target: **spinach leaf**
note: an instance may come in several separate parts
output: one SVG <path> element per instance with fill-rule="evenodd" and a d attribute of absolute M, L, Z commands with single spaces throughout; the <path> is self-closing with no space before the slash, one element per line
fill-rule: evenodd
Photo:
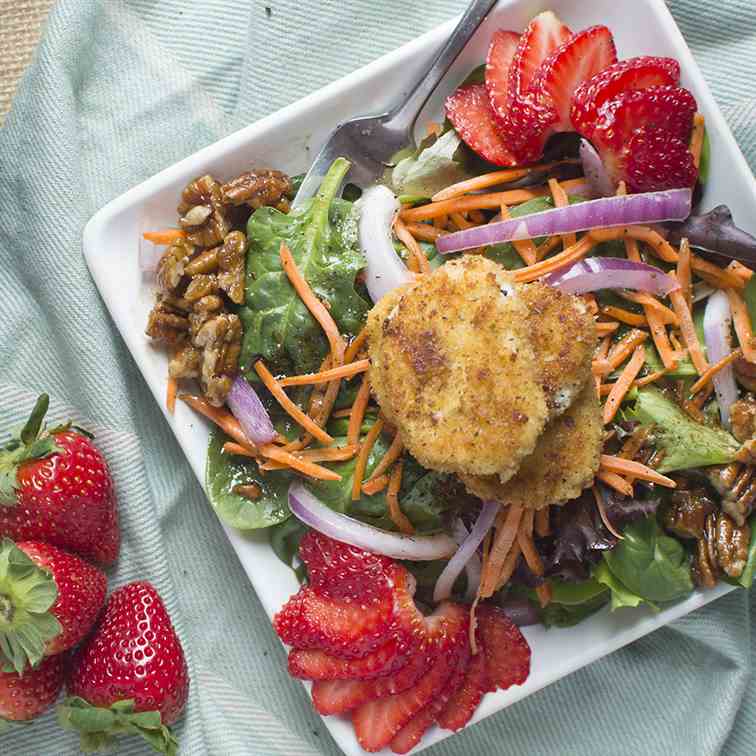
<path fill-rule="evenodd" d="M 249 240 L 246 280 L 246 305 L 239 308 L 244 330 L 241 367 L 247 371 L 258 357 L 263 357 L 273 373 L 301 373 L 316 370 L 329 348 L 321 329 L 291 285 L 281 266 L 279 250 L 282 241 L 288 245 L 300 271 L 317 296 L 329 303 L 331 314 L 343 333 L 356 333 L 363 323 L 370 305 L 355 291 L 355 276 L 366 264 L 359 247 L 356 214 L 352 204 L 335 198 L 350 164 L 340 157 L 330 168 L 316 196 L 308 203 L 285 214 L 269 207 L 258 208 L 249 219 L 247 230 Z"/>
<path fill-rule="evenodd" d="M 747 306 L 750 318 L 752 323 L 756 323 L 756 276 L 753 276 L 747 283 L 743 292 L 743 296 Z"/>
<path fill-rule="evenodd" d="M 592 578 L 579 582 L 570 582 L 552 578 L 549 581 L 552 591 L 552 601 L 562 605 L 573 606 L 578 606 L 603 596 L 606 600 L 607 587 Z"/>
<path fill-rule="evenodd" d="M 723 429 L 703 425 L 690 418 L 673 402 L 665 397 L 663 393 L 655 388 L 646 388 L 639 391 L 637 400 L 633 409 L 626 414 L 627 419 L 639 421 L 642 425 L 653 426 L 656 446 L 666 452 L 657 470 L 663 473 L 673 471 L 728 463 L 733 461 L 740 446 L 734 437 Z"/>
<path fill-rule="evenodd" d="M 611 571 L 604 560 L 593 570 L 593 579 L 606 586 L 610 589 L 611 597 L 611 611 L 624 607 L 636 607 L 645 601 L 643 598 L 629 590 Z M 659 609 L 655 605 L 650 602 L 646 602 L 654 609 Z"/>
<path fill-rule="evenodd" d="M 288 505 L 288 488 L 292 478 L 291 472 L 277 471 L 261 475 L 253 461 L 237 456 L 224 453 L 222 449 L 224 443 L 231 440 L 217 428 L 212 430 L 208 447 L 205 476 L 207 495 L 217 515 L 225 524 L 243 530 L 257 529 L 277 524 L 291 517 Z M 234 488 L 241 484 L 255 484 L 261 489 L 261 497 L 254 501 L 234 493 Z"/>
<path fill-rule="evenodd" d="M 660 527 L 655 517 L 649 517 L 631 524 L 623 531 L 624 539 L 604 555 L 604 561 L 615 577 L 631 592 L 649 602 L 666 602 L 681 598 L 693 590 L 688 555 L 679 541 L 665 534 Z"/>
<path fill-rule="evenodd" d="M 563 604 L 553 601 L 539 611 L 541 620 L 545 627 L 570 627 L 578 624 L 601 609 L 609 600 L 609 591 L 604 588 L 603 592 L 579 604 Z"/>
<path fill-rule="evenodd" d="M 300 520 L 295 517 L 291 517 L 283 522 L 273 526 L 269 530 L 269 541 L 274 552 L 282 562 L 288 566 L 293 568 L 294 564 L 294 558 L 297 554 L 300 542 L 308 529 Z"/>
<path fill-rule="evenodd" d="M 753 582 L 754 574 L 756 570 L 756 513 L 750 517 L 748 522 L 751 533 L 751 537 L 746 565 L 742 574 L 736 582 L 746 588 L 750 588 Z"/>

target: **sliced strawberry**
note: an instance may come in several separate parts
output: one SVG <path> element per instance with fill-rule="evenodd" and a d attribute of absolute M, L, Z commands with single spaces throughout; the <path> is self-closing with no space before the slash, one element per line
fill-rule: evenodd
<path fill-rule="evenodd" d="M 352 710 L 367 702 L 380 698 L 400 693 L 414 686 L 429 669 L 433 661 L 433 655 L 418 654 L 411 657 L 407 664 L 393 674 L 369 680 L 322 680 L 314 682 L 312 689 L 312 696 L 315 709 L 322 715 L 341 714 Z"/>
<path fill-rule="evenodd" d="M 487 84 L 494 112 L 509 150 L 518 163 L 536 161 L 541 157 L 546 142 L 558 120 L 558 114 L 551 104 L 539 103 L 531 90 L 531 86 L 541 65 L 550 54 L 572 36 L 570 29 L 559 20 L 551 11 L 539 14 L 532 20 L 518 41 L 508 70 L 507 95 L 505 101 L 500 97 L 501 85 L 494 82 L 493 71 L 490 84 L 487 75 Z"/>
<path fill-rule="evenodd" d="M 499 114 L 506 113 L 509 95 L 509 74 L 512 61 L 520 39 L 520 35 L 514 31 L 497 30 L 492 37 L 487 56 L 485 71 L 485 82 L 492 108 Z"/>
<path fill-rule="evenodd" d="M 463 682 L 454 694 L 450 697 L 448 702 L 440 712 L 437 721 L 441 728 L 457 731 L 467 724 L 485 694 L 489 689 L 491 685 L 486 669 L 486 658 L 481 649 L 469 662 Z"/>
<path fill-rule="evenodd" d="M 370 701 L 353 711 L 352 721 L 358 741 L 365 750 L 371 752 L 380 750 L 389 744 L 397 733 L 422 709 L 444 690 L 445 686 L 453 676 L 459 662 L 459 653 L 466 653 L 468 615 L 465 607 L 457 604 L 445 603 L 440 606 L 434 617 L 444 623 L 444 640 L 437 648 L 433 664 L 425 675 L 413 686 L 400 693 Z"/>
<path fill-rule="evenodd" d="M 486 160 L 497 165 L 505 166 L 514 165 L 515 161 L 510 152 L 497 127 L 485 86 L 480 83 L 458 88 L 445 102 L 446 115 L 463 141 L 475 152 Z"/>
<path fill-rule="evenodd" d="M 664 129 L 646 126 L 637 130 L 629 143 L 625 168 L 626 183 L 630 191 L 637 192 L 655 191 L 670 188 L 693 187 L 697 178 L 697 171 L 692 154 L 689 149 L 689 140 L 678 138 Z"/>
<path fill-rule="evenodd" d="M 482 605 L 477 608 L 478 625 L 485 655 L 487 676 L 496 688 L 504 689 L 524 683 L 529 674 L 531 653 L 529 645 L 518 628 L 499 607 L 491 605 Z"/>
<path fill-rule="evenodd" d="M 530 88 L 540 103 L 555 108 L 558 121 L 553 127 L 555 132 L 573 131 L 570 116 L 572 95 L 581 84 L 617 61 L 616 50 L 611 32 L 606 26 L 593 26 L 573 35 L 570 39 L 561 45 L 548 56 L 538 70 Z"/>
<path fill-rule="evenodd" d="M 678 83 L 680 74 L 679 62 L 671 58 L 646 56 L 640 56 L 615 63 L 582 83 L 573 93 L 571 106 L 570 119 L 575 130 L 585 137 L 590 138 L 597 123 L 602 106 L 624 91 L 645 89 L 653 86 L 674 85 Z"/>
<path fill-rule="evenodd" d="M 375 598 L 389 588 L 386 574 L 394 561 L 387 557 L 371 553 L 330 538 L 316 531 L 310 531 L 303 538 L 299 547 L 299 555 L 307 567 L 309 583 L 313 590 L 321 595 L 339 598 L 352 598 L 364 601 Z"/>
<path fill-rule="evenodd" d="M 391 748 L 394 753 L 403 754 L 408 752 L 419 743 L 425 733 L 437 720 L 439 716 L 445 709 L 451 699 L 457 695 L 465 680 L 467 670 L 471 660 L 468 646 L 465 646 L 461 653 L 455 670 L 446 683 L 442 692 L 409 720 L 397 733 L 391 741 Z"/>
<path fill-rule="evenodd" d="M 319 649 L 335 655 L 350 658 L 359 658 L 368 654 L 378 646 L 391 630 L 394 613 L 393 596 L 389 591 L 367 605 L 352 599 L 339 599 L 321 596 L 308 586 L 304 586 L 287 603 L 274 618 L 274 627 L 282 641 L 296 648 Z"/>
<path fill-rule="evenodd" d="M 613 181 L 625 180 L 630 191 L 646 191 L 692 186 L 696 177 L 695 168 L 687 147 L 697 106 L 694 96 L 687 90 L 677 86 L 667 85 L 623 92 L 603 106 L 593 133 L 592 140 L 601 157 L 608 174 Z"/>
<path fill-rule="evenodd" d="M 290 674 L 295 678 L 314 680 L 346 680 L 355 679 L 366 680 L 392 674 L 407 664 L 408 657 L 414 648 L 401 634 L 395 634 L 369 654 L 359 659 L 348 659 L 331 655 L 317 649 L 294 649 L 289 653 L 288 666 Z"/>

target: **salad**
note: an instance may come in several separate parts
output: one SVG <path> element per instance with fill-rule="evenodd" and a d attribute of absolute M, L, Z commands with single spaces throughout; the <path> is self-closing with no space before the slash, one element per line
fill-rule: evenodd
<path fill-rule="evenodd" d="M 224 184 L 207 175 L 190 182 L 182 194 L 177 228 L 148 232 L 140 252 L 143 269 L 155 271 L 159 294 L 147 327 L 148 336 L 172 350 L 167 398 L 170 409 L 178 398 L 215 423 L 208 448 L 206 490 L 221 520 L 241 530 L 267 528 L 274 553 L 295 571 L 303 586 L 276 615 L 274 629 L 290 648 L 289 673 L 312 682 L 313 703 L 322 715 L 348 714 L 363 749 L 408 752 L 434 724 L 453 730 L 465 727 L 485 693 L 525 682 L 532 653 L 518 625 L 572 626 L 606 607 L 664 606 L 724 580 L 750 588 L 756 563 L 756 540 L 751 538 L 756 426 L 756 278 L 756 240 L 737 228 L 725 207 L 697 216 L 694 208 L 711 159 L 705 123 L 674 59 L 648 56 L 619 61 L 610 29 L 602 25 L 574 32 L 549 11 L 536 16 L 522 33 L 502 29 L 493 35 L 486 60 L 447 98 L 443 123 L 429 123 L 425 140 L 396 154 L 381 183 L 361 191 L 348 183 L 349 162 L 336 159 L 313 200 L 290 208 L 301 178 L 255 168 Z"/>

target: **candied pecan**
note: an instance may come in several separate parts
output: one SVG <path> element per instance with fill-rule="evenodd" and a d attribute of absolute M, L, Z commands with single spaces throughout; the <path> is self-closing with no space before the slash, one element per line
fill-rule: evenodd
<path fill-rule="evenodd" d="M 195 313 L 212 313 L 222 310 L 224 305 L 221 297 L 216 294 L 211 294 L 203 297 L 196 301 L 193 308 Z"/>
<path fill-rule="evenodd" d="M 708 497 L 703 489 L 688 490 L 679 487 L 670 494 L 670 504 L 665 510 L 663 518 L 665 528 L 676 536 L 685 539 L 699 539 L 703 537 L 706 520 L 706 517 L 716 510 L 714 502 Z M 682 485 L 683 481 L 678 481 L 678 486 Z"/>
<path fill-rule="evenodd" d="M 742 525 L 751 512 L 756 498 L 756 477 L 752 466 L 734 462 L 727 465 L 717 466 L 706 468 L 706 476 L 714 488 L 721 497 L 721 506 L 724 511 L 733 518 L 738 525 Z"/>
<path fill-rule="evenodd" d="M 218 281 L 216 276 L 211 274 L 198 274 L 192 278 L 183 297 L 190 302 L 194 302 L 209 295 L 215 294 L 218 290 Z"/>
<path fill-rule="evenodd" d="M 734 402 L 730 409 L 730 417 L 732 428 L 732 432 L 736 439 L 742 443 L 753 439 L 756 434 L 756 397 L 749 393 L 748 395 Z"/>
<path fill-rule="evenodd" d="M 200 369 L 202 357 L 201 350 L 189 344 L 187 344 L 173 356 L 169 364 L 169 375 L 173 378 L 196 378 L 200 376 Z"/>
<path fill-rule="evenodd" d="M 288 197 L 293 193 L 293 188 L 290 178 L 278 170 L 254 169 L 238 176 L 222 186 L 221 190 L 224 201 L 236 206 L 245 204 L 254 209 L 264 206 L 271 206 L 288 213 L 289 205 Z"/>
<path fill-rule="evenodd" d="M 235 304 L 242 304 L 244 300 L 244 283 L 246 256 L 246 238 L 244 234 L 238 231 L 233 231 L 226 236 L 223 244 L 218 253 L 218 262 L 220 270 L 218 274 L 218 284 L 228 295 Z"/>
<path fill-rule="evenodd" d="M 733 520 L 724 512 L 716 516 L 715 531 L 715 541 L 717 561 L 720 569 L 733 578 L 740 577 L 747 563 L 751 534 L 749 525 L 745 523 L 741 526 L 737 526 Z"/>
<path fill-rule="evenodd" d="M 186 266 L 195 250 L 193 244 L 185 239 L 176 239 L 167 249 L 160 259 L 157 266 L 157 281 L 162 291 L 168 293 L 175 292 L 183 282 Z"/>
<path fill-rule="evenodd" d="M 188 184 L 182 192 L 182 199 L 177 209 L 181 218 L 180 223 L 187 231 L 187 237 L 189 241 L 201 247 L 212 247 L 222 242 L 231 227 L 223 207 L 223 201 L 220 184 L 211 176 L 206 175 L 198 178 Z"/>
<path fill-rule="evenodd" d="M 156 341 L 168 344 L 177 344 L 182 342 L 187 338 L 190 328 L 190 323 L 187 315 L 176 312 L 161 299 L 153 308 L 148 317 L 148 322 L 145 334 Z"/>
<path fill-rule="evenodd" d="M 213 315 L 203 323 L 194 336 L 194 345 L 203 349 L 200 379 L 204 393 L 209 402 L 217 406 L 221 406 L 230 390 L 236 370 L 241 343 L 242 328 L 238 316 L 228 313 Z"/>
<path fill-rule="evenodd" d="M 188 263 L 185 268 L 185 273 L 190 276 L 194 276 L 200 274 L 214 273 L 218 267 L 218 247 L 203 251 Z"/>
<path fill-rule="evenodd" d="M 714 588 L 717 582 L 717 574 L 716 564 L 712 565 L 709 559 L 709 553 L 705 540 L 702 538 L 697 541 L 696 548 L 696 552 L 693 559 L 692 568 L 693 579 L 697 585 L 707 588 Z"/>

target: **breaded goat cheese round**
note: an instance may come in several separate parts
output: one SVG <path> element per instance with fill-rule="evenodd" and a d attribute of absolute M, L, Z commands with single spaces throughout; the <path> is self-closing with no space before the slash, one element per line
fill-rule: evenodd
<path fill-rule="evenodd" d="M 531 340 L 540 366 L 542 384 L 551 418 L 558 416 L 568 409 L 573 402 L 591 374 L 591 363 L 597 340 L 595 322 L 584 301 L 579 297 L 563 293 L 553 287 L 535 282 L 528 284 L 518 285 L 517 289 L 528 308 Z"/>
<path fill-rule="evenodd" d="M 482 499 L 498 501 L 504 504 L 536 509 L 555 504 L 561 504 L 580 495 L 583 489 L 591 485 L 599 466 L 603 440 L 603 425 L 601 411 L 593 382 L 588 381 L 572 405 L 567 411 L 550 422 L 538 442 L 533 453 L 523 461 L 516 475 L 504 483 L 496 476 L 461 476 L 467 490 Z"/>
<path fill-rule="evenodd" d="M 495 263 L 479 256 L 466 256 L 453 261 L 382 299 L 368 316 L 368 330 L 371 386 L 386 418 L 397 427 L 405 447 L 425 467 L 440 471 L 481 475 L 496 474 L 506 479 L 515 473 L 522 459 L 532 452 L 546 422 L 547 408 L 534 354 L 528 335 L 527 310 L 513 283 L 513 277 Z"/>

